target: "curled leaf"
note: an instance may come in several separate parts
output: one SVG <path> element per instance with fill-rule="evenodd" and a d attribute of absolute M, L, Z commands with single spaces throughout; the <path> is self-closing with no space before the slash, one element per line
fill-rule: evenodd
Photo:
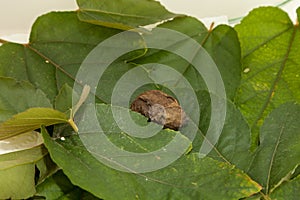
<path fill-rule="evenodd" d="M 64 113 L 58 111 L 51 108 L 31 108 L 14 116 L 10 119 L 1 124 L 0 125 L 0 139 L 4 139 L 7 138 L 26 132 L 35 130 L 39 128 L 43 125 L 47 126 L 62 123 L 67 123 L 68 119 Z"/>

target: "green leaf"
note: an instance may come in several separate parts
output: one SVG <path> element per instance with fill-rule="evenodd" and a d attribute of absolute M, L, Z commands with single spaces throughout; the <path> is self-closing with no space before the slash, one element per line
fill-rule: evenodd
<path fill-rule="evenodd" d="M 43 139 L 40 133 L 35 131 L 29 131 L 16 136 L 10 137 L 6 139 L 1 139 L 0 142 L 0 155 L 2 154 L 9 153 L 22 150 L 29 149 L 40 145 L 43 144 Z"/>
<path fill-rule="evenodd" d="M 110 157 L 113 159 L 118 159 L 122 164 L 118 166 L 138 166 L 136 168 L 151 169 L 154 161 L 155 163 L 159 158 L 161 161 L 159 166 L 164 167 L 164 163 L 169 162 L 176 159 L 191 148 L 191 142 L 187 137 L 180 133 L 169 129 L 165 129 L 161 130 L 162 126 L 154 123 L 150 123 L 152 132 L 144 130 L 144 129 L 139 132 L 133 127 L 126 126 L 123 122 L 126 122 L 126 117 L 120 115 L 128 112 L 129 110 L 126 108 L 101 104 L 96 104 L 96 111 L 97 119 L 93 118 L 94 105 L 87 105 L 83 114 L 79 113 L 76 115 L 75 120 L 79 128 L 79 133 L 81 137 L 85 142 L 84 144 L 90 148 L 89 150 L 94 156 L 99 158 L 104 157 Z M 134 122 L 142 126 L 148 125 L 146 118 L 138 113 L 130 111 L 130 115 Z M 142 152 L 150 160 L 139 159 L 136 155 Z M 133 152 L 136 154 L 124 155 L 125 151 Z M 104 138 L 97 136 L 103 131 L 105 134 Z M 66 135 L 64 131 L 54 134 L 59 135 Z M 98 129 L 97 124 L 101 125 L 101 130 L 94 132 Z M 109 146 L 111 142 L 115 147 Z M 128 159 L 128 157 L 132 157 L 133 155 L 134 159 Z M 112 163 L 115 167 L 119 167 Z M 107 138 L 110 142 L 108 143 Z"/>
<path fill-rule="evenodd" d="M 55 109 L 60 110 L 58 111 L 65 112 L 70 111 L 70 108 L 71 110 L 73 105 L 72 102 L 72 92 L 73 90 L 69 85 L 65 84 L 60 90 L 58 94 L 55 99 Z"/>
<path fill-rule="evenodd" d="M 237 25 L 235 28 L 238 33 L 241 44 L 244 72 L 242 75 L 242 83 L 240 87 L 239 92 L 236 97 L 236 101 L 251 126 L 253 133 L 253 144 L 257 146 L 259 135 L 258 137 L 259 128 L 263 123 L 266 116 L 275 108 L 288 101 L 295 101 L 300 102 L 300 82 L 299 75 L 300 56 L 299 58 L 300 51 L 299 47 L 300 41 L 300 30 L 298 24 L 293 25 L 287 14 L 278 8 L 272 7 L 263 7 L 254 10 L 246 17 L 242 20 L 241 24 Z"/>
<path fill-rule="evenodd" d="M 228 100 L 226 108 L 226 117 L 224 125 L 220 136 L 217 143 L 212 150 L 208 155 L 210 157 L 221 161 L 230 163 L 245 171 L 249 170 L 249 165 L 252 157 L 252 153 L 250 151 L 250 138 L 251 134 L 250 129 L 246 121 L 240 112 L 233 103 Z M 200 104 L 200 118 L 199 128 L 201 131 L 197 135 L 193 143 L 193 151 L 198 152 L 201 145 L 202 145 L 203 139 L 208 128 L 211 117 L 211 107 L 210 96 L 215 94 L 210 94 L 206 91 L 202 91 L 197 93 L 198 95 L 198 99 L 201 99 Z"/>
<path fill-rule="evenodd" d="M 16 166 L 10 169 L 0 171 L 1 184 L 0 189 L 0 198 L 3 199 L 25 199 L 30 197 L 34 195 L 35 191 L 34 176 L 35 172 L 35 168 L 33 164 L 24 164 L 26 165 Z"/>
<path fill-rule="evenodd" d="M 10 119 L 1 124 L 0 125 L 0 139 L 8 138 L 25 132 L 34 130 L 40 128 L 42 124 L 43 125 L 47 126 L 62 123 L 67 123 L 68 119 L 66 115 L 65 114 L 51 108 L 31 108 L 14 116 Z"/>
<path fill-rule="evenodd" d="M 0 97 L 0 123 L 6 120 L 16 114 L 22 112 L 31 107 L 53 107 L 49 101 L 45 95 L 41 90 L 35 88 L 29 83 L 25 81 L 17 81 L 13 79 L 9 78 L 0 77 L 0 92 L 1 90 Z M 1 57 L 1 52 L 0 55 Z"/>
<path fill-rule="evenodd" d="M 247 175 L 233 166 L 225 163 L 213 160 L 209 158 L 199 159 L 197 155 L 193 153 L 183 156 L 169 166 L 153 172 L 145 173 L 127 173 L 115 170 L 105 165 L 96 159 L 86 148 L 82 143 L 78 135 L 72 135 L 62 140 L 54 140 L 50 138 L 45 129 L 42 129 L 45 144 L 52 158 L 64 171 L 64 172 L 73 183 L 101 198 L 108 199 L 132 199 L 136 198 L 145 199 L 168 199 L 172 198 L 189 199 L 237 199 L 249 196 L 259 191 L 261 187 L 250 179 Z M 98 114 L 106 124 L 106 127 L 102 125 L 102 128 L 107 136 L 109 136 L 110 141 L 121 148 L 138 152 L 143 152 L 144 148 L 137 148 L 138 145 L 152 150 L 160 147 L 161 143 L 169 141 L 168 138 L 177 132 L 171 131 L 163 131 L 167 139 L 158 136 L 158 139 L 148 138 L 151 141 L 143 143 L 139 140 L 127 139 L 131 136 L 124 137 L 126 133 L 119 133 L 115 132 L 118 128 L 111 121 L 109 111 L 111 106 L 98 105 Z M 145 119 L 137 114 L 132 113 L 134 119 L 143 124 Z M 151 148 L 151 146 L 154 142 L 159 143 Z M 94 135 L 90 133 L 89 136 L 93 138 Z M 84 121 L 88 120 L 84 117 Z"/>
<path fill-rule="evenodd" d="M 35 162 L 42 158 L 43 156 L 47 154 L 47 150 L 41 145 L 30 149 L 10 153 L 1 155 L 0 157 L 1 167 L 0 165 L 0 170 L 8 169 L 8 168 L 19 165 L 23 163 L 30 163 Z"/>
<path fill-rule="evenodd" d="M 281 200 L 289 199 L 290 200 L 296 200 L 299 198 L 300 184 L 300 176 L 299 176 L 288 182 L 285 182 L 270 195 L 270 196 L 272 199 Z"/>
<path fill-rule="evenodd" d="M 300 112 L 300 105 L 292 103 L 287 103 L 274 110 L 266 119 L 261 129 L 261 141 L 260 145 L 257 149 L 249 167 L 249 175 L 255 180 L 263 186 L 267 195 L 278 184 L 292 171 L 300 164 L 300 148 L 299 144 L 300 136 L 300 126 L 299 122 Z"/>
<path fill-rule="evenodd" d="M 54 199 L 65 200 L 98 200 L 98 198 L 76 186 L 74 186 L 61 170 L 59 171 L 48 178 L 42 183 L 38 185 L 36 189 L 37 191 L 35 195 L 37 198 L 40 197 L 45 197 L 43 198 L 54 200 Z"/>
<path fill-rule="evenodd" d="M 60 88 L 65 84 L 73 85 L 77 71 L 82 62 L 94 47 L 107 38 L 119 32 L 118 30 L 92 25 L 79 21 L 75 12 L 57 12 L 44 15 L 38 18 L 33 25 L 30 37 L 30 43 L 25 45 L 15 44 L 7 42 L 0 47 L 0 76 L 12 77 L 18 80 L 26 80 L 42 90 L 52 102 L 53 102 Z M 55 26 L 55 31 L 52 30 Z"/>
<path fill-rule="evenodd" d="M 159 26 L 159 27 L 171 29 L 185 34 L 189 36 L 198 42 L 209 54 L 217 66 L 222 78 L 225 87 L 226 93 L 227 98 L 232 99 L 240 83 L 240 75 L 241 71 L 240 62 L 240 48 L 238 39 L 237 34 L 234 29 L 229 26 L 222 25 L 217 27 L 212 30 L 207 30 L 203 24 L 197 20 L 193 18 L 189 17 L 184 17 L 180 18 L 175 18 L 173 21 L 167 22 Z M 194 87 L 195 91 L 206 89 L 202 79 L 197 72 L 193 69 L 189 63 L 186 64 L 178 63 L 178 57 L 177 59 L 171 56 L 167 57 L 164 56 L 162 57 L 158 55 L 158 62 L 169 64 L 173 66 L 183 74 L 189 81 Z"/>
<path fill-rule="evenodd" d="M 119 30 L 90 24 L 79 21 L 76 12 L 54 12 L 43 15 L 36 20 L 32 28 L 29 44 L 21 45 L 14 44 L 7 42 L 0 47 L 0 76 L 12 77 L 18 80 L 27 80 L 37 87 L 41 89 L 53 103 L 58 92 L 61 87 L 66 84 L 73 87 L 77 72 L 83 61 L 96 46 L 106 39 L 121 32 Z M 144 44 L 142 44 L 140 35 L 132 32 L 129 35 L 137 39 L 133 45 L 144 48 Z M 131 53 L 122 59 L 122 63 L 128 59 L 134 58 L 144 53 L 144 50 Z M 99 59 L 96 64 L 102 65 L 104 61 Z M 96 98 L 101 101 L 99 94 L 97 92 Z M 76 82 L 85 81 L 76 79 Z M 52 30 L 55 26 L 55 31 Z"/>
<path fill-rule="evenodd" d="M 73 185 L 67 177 L 63 174 L 61 170 L 56 173 L 47 179 L 37 187 L 37 191 L 35 195 L 44 197 L 47 199 L 79 199 L 81 195 L 82 192 L 80 188 Z"/>
<path fill-rule="evenodd" d="M 52 101 L 57 92 L 55 81 L 55 68 L 49 64 L 47 58 L 39 55 L 38 52 L 33 51 L 28 44 L 24 45 L 20 44 L 8 43 L 8 42 L 3 44 L 0 48 L 0 76 L 11 77 L 19 81 L 28 81 L 41 90 L 46 94 L 48 98 Z"/>
<path fill-rule="evenodd" d="M 240 75 L 241 71 L 240 62 L 240 49 L 237 35 L 234 29 L 228 26 L 219 26 L 212 30 L 207 30 L 203 24 L 196 19 L 191 17 L 178 17 L 173 20 L 159 25 L 159 28 L 165 28 L 180 32 L 188 36 L 198 42 L 208 52 L 212 59 L 216 64 L 225 86 L 226 94 L 228 98 L 233 99 L 233 98 L 240 83 Z M 149 49 L 145 56 L 132 62 L 139 64 L 152 63 L 157 63 L 164 64 L 173 68 L 183 75 L 193 87 L 196 92 L 202 90 L 207 90 L 206 84 L 201 76 L 203 76 L 191 64 L 191 63 L 183 59 L 171 52 L 154 50 Z M 172 47 L 172 50 L 183 48 L 185 43 L 184 41 L 180 41 Z M 192 55 L 196 55 L 198 53 L 194 51 Z M 206 59 L 201 62 L 206 63 Z M 195 59 L 195 56 L 190 58 Z"/>
<path fill-rule="evenodd" d="M 131 0 L 120 0 L 116 1 L 106 0 L 99 1 L 95 0 L 77 0 L 79 8 L 78 15 L 80 20 L 94 24 L 125 30 L 136 28 L 146 25 L 152 24 L 173 18 L 179 15 L 177 15 L 167 11 L 159 2 L 152 0 L 141 0 L 137 1 Z"/>
<path fill-rule="evenodd" d="M 57 165 L 53 162 L 48 153 L 47 155 L 43 157 L 44 158 L 36 162 L 36 167 L 38 170 L 39 175 L 35 177 L 36 183 L 37 184 L 39 184 L 45 181 L 45 179 L 52 175 L 53 174 L 59 169 Z"/>
<path fill-rule="evenodd" d="M 34 195 L 35 191 L 35 164 L 40 160 L 47 154 L 47 150 L 41 145 L 34 148 L 16 152 L 0 155 L 0 199 L 10 199 L 8 198 L 17 199 L 25 199 L 30 197 Z"/>

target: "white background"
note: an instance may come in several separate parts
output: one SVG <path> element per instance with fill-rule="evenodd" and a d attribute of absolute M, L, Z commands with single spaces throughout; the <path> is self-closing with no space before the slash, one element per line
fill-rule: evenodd
<path fill-rule="evenodd" d="M 31 27 L 35 19 L 42 14 L 52 11 L 77 10 L 78 8 L 75 0 L 1 0 L 0 13 L 0 38 L 8 39 L 19 42 L 27 42 L 28 35 L 30 32 Z M 198 18 L 205 22 L 207 21 L 203 18 L 211 17 L 215 21 L 223 23 L 227 23 L 227 19 L 231 19 L 244 16 L 252 9 L 261 5 L 278 5 L 285 0 L 160 0 L 163 5 L 170 11 L 177 13 L 187 14 Z M 295 11 L 300 5 L 300 0 L 293 0 L 283 6 L 280 7 L 288 12 L 293 20 L 297 19 Z M 210 23 L 211 18 L 209 18 L 207 23 Z"/>

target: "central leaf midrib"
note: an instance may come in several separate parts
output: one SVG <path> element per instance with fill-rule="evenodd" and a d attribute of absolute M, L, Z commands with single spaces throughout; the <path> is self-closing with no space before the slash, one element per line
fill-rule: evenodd
<path fill-rule="evenodd" d="M 269 167 L 268 172 L 266 186 L 266 194 L 270 193 L 269 192 L 270 183 L 271 173 L 274 161 L 275 156 L 277 152 L 278 147 L 280 142 L 281 137 L 283 133 L 283 131 L 285 127 L 283 124 L 280 131 L 280 133 L 276 142 L 273 153 L 272 152 L 272 156 L 271 158 Z"/>

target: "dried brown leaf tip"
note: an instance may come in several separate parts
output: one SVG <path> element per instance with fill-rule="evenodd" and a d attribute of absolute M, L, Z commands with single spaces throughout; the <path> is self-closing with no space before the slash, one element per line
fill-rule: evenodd
<path fill-rule="evenodd" d="M 165 93 L 158 90 L 149 90 L 139 95 L 132 103 L 130 107 L 131 110 L 139 113 L 149 118 L 148 120 L 159 124 L 164 125 L 164 128 L 169 128 L 174 130 L 178 130 L 181 127 L 186 124 L 187 120 L 187 116 L 175 98 Z"/>

